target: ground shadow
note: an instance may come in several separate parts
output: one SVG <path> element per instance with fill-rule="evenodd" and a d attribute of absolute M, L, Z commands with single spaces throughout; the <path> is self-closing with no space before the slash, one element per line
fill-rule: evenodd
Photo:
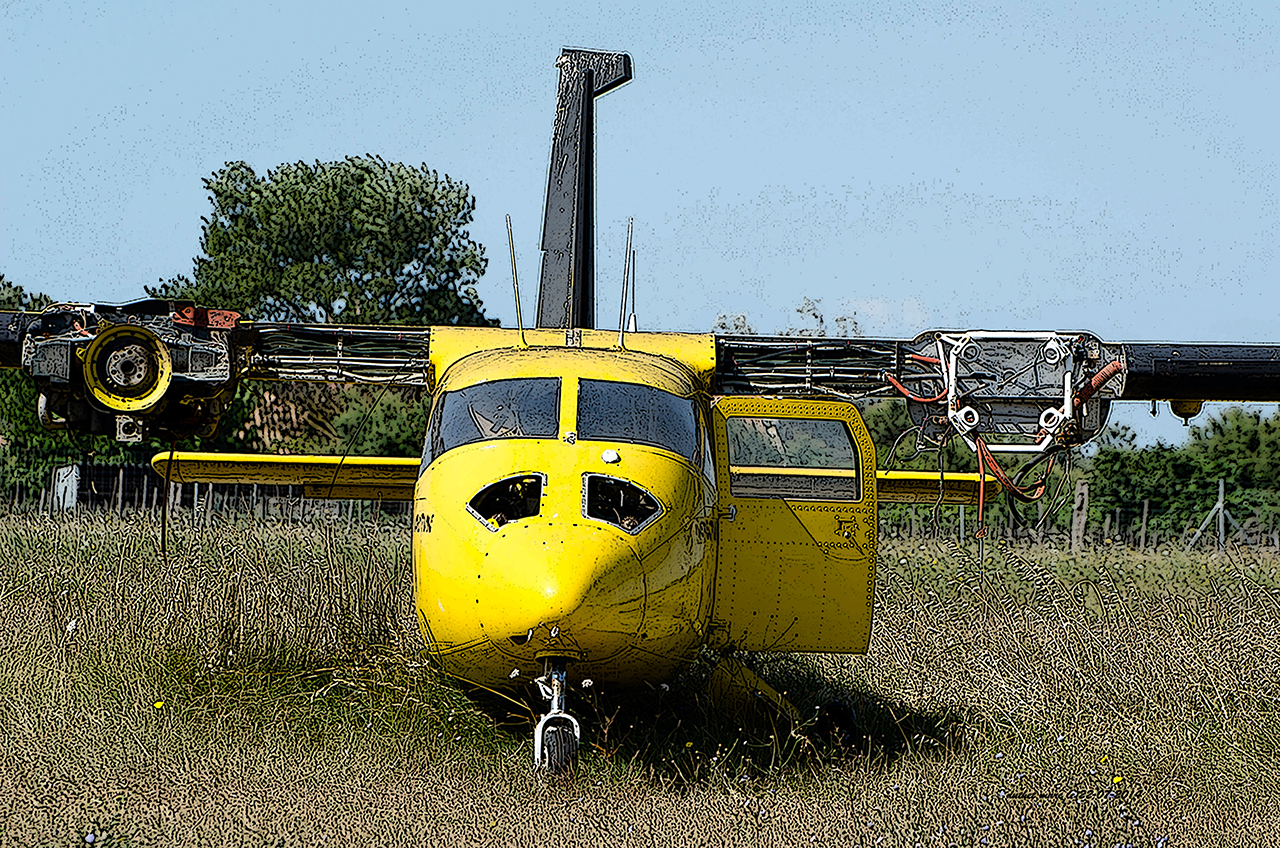
<path fill-rule="evenodd" d="M 960 753 L 968 718 L 955 712 L 929 712 L 869 690 L 837 682 L 801 655 L 775 654 L 744 657 L 745 664 L 794 705 L 797 719 L 764 696 L 711 697 L 707 684 L 716 663 L 705 656 L 672 682 L 625 689 L 571 679 L 569 709 L 583 727 L 578 772 L 603 777 L 638 777 L 669 787 L 791 776 L 839 761 L 869 768 L 884 768 L 904 758 L 944 758 Z M 186 720 L 252 726 L 278 720 L 285 703 L 290 722 L 318 737 L 347 728 L 372 728 L 378 733 L 419 737 L 429 747 L 437 736 L 468 728 L 467 738 L 491 738 L 501 749 L 522 748 L 530 751 L 534 723 L 547 707 L 530 684 L 509 693 L 469 685 L 393 650 L 344 659 L 288 652 L 239 652 L 231 662 L 212 665 L 196 652 L 175 650 L 164 655 L 156 691 L 167 692 Z"/>
<path fill-rule="evenodd" d="M 714 664 L 704 659 L 670 683 L 625 689 L 596 684 L 589 687 L 571 686 L 569 709 L 581 722 L 583 737 L 579 770 L 592 774 L 623 771 L 672 786 L 794 775 L 829 763 L 846 762 L 881 769 L 903 758 L 946 758 L 962 751 L 963 730 L 972 721 L 955 711 L 926 712 L 874 692 L 835 683 L 800 657 L 776 655 L 748 658 L 749 666 L 796 707 L 797 721 L 762 696 L 726 700 L 709 696 L 706 684 Z M 529 746 L 535 717 L 546 709 L 531 688 L 510 698 L 475 688 L 467 693 L 510 739 Z"/>

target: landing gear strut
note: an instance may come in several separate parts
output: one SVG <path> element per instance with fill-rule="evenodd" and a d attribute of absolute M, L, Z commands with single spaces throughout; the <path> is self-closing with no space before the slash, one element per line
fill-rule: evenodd
<path fill-rule="evenodd" d="M 566 682 L 568 659 L 551 657 L 544 660 L 544 675 L 535 680 L 541 695 L 550 702 L 549 712 L 542 717 L 535 727 L 533 740 L 535 767 L 553 774 L 562 774 L 571 770 L 577 760 L 580 737 L 580 729 L 578 721 L 565 711 L 567 690 Z"/>

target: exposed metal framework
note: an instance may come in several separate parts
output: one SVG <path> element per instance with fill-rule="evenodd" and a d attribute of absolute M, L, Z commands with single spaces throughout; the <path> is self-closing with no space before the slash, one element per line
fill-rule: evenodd
<path fill-rule="evenodd" d="M 1083 332 L 934 331 L 909 339 L 850 339 L 717 335 L 717 394 L 831 395 L 856 400 L 890 397 L 906 398 L 914 423 L 939 434 L 956 433 L 976 450 L 980 439 L 993 452 L 1042 452 L 1054 447 L 1080 444 L 1096 436 L 1106 421 L 1112 400 L 1169 400 L 1179 404 L 1178 414 L 1194 414 L 1202 401 L 1280 401 L 1280 345 L 1252 345 L 1107 342 Z"/>
<path fill-rule="evenodd" d="M 380 327 L 244 322 L 233 335 L 233 344 L 243 352 L 241 377 L 253 379 L 289 380 L 407 386 L 427 386 L 429 382 L 429 327 Z"/>

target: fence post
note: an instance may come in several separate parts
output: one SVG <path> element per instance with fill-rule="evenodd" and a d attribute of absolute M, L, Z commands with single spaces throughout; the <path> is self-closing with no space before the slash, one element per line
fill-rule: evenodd
<path fill-rule="evenodd" d="M 1225 494 L 1224 479 L 1220 477 L 1218 481 L 1217 520 L 1218 538 L 1217 549 L 1220 551 L 1225 549 Z"/>
<path fill-rule="evenodd" d="M 1140 550 L 1145 551 L 1146 547 L 1148 514 L 1149 506 L 1149 499 L 1144 499 L 1143 504 L 1143 508 L 1141 524 L 1140 545 Z"/>
<path fill-rule="evenodd" d="M 965 535 L 965 504 L 960 504 L 959 521 L 959 541 L 963 542 Z"/>
<path fill-rule="evenodd" d="M 1079 551 L 1083 545 L 1087 519 L 1088 505 L 1089 483 L 1085 478 L 1077 481 L 1073 507 L 1071 548 L 1073 552 Z"/>

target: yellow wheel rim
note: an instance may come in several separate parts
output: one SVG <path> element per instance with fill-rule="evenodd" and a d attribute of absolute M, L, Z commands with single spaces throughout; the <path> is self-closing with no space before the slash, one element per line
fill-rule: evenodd
<path fill-rule="evenodd" d="M 131 325 L 116 325 L 100 331 L 87 348 L 83 362 L 84 380 L 93 398 L 102 406 L 110 411 L 139 413 L 152 409 L 163 397 L 172 382 L 173 370 L 168 347 L 151 331 Z"/>

